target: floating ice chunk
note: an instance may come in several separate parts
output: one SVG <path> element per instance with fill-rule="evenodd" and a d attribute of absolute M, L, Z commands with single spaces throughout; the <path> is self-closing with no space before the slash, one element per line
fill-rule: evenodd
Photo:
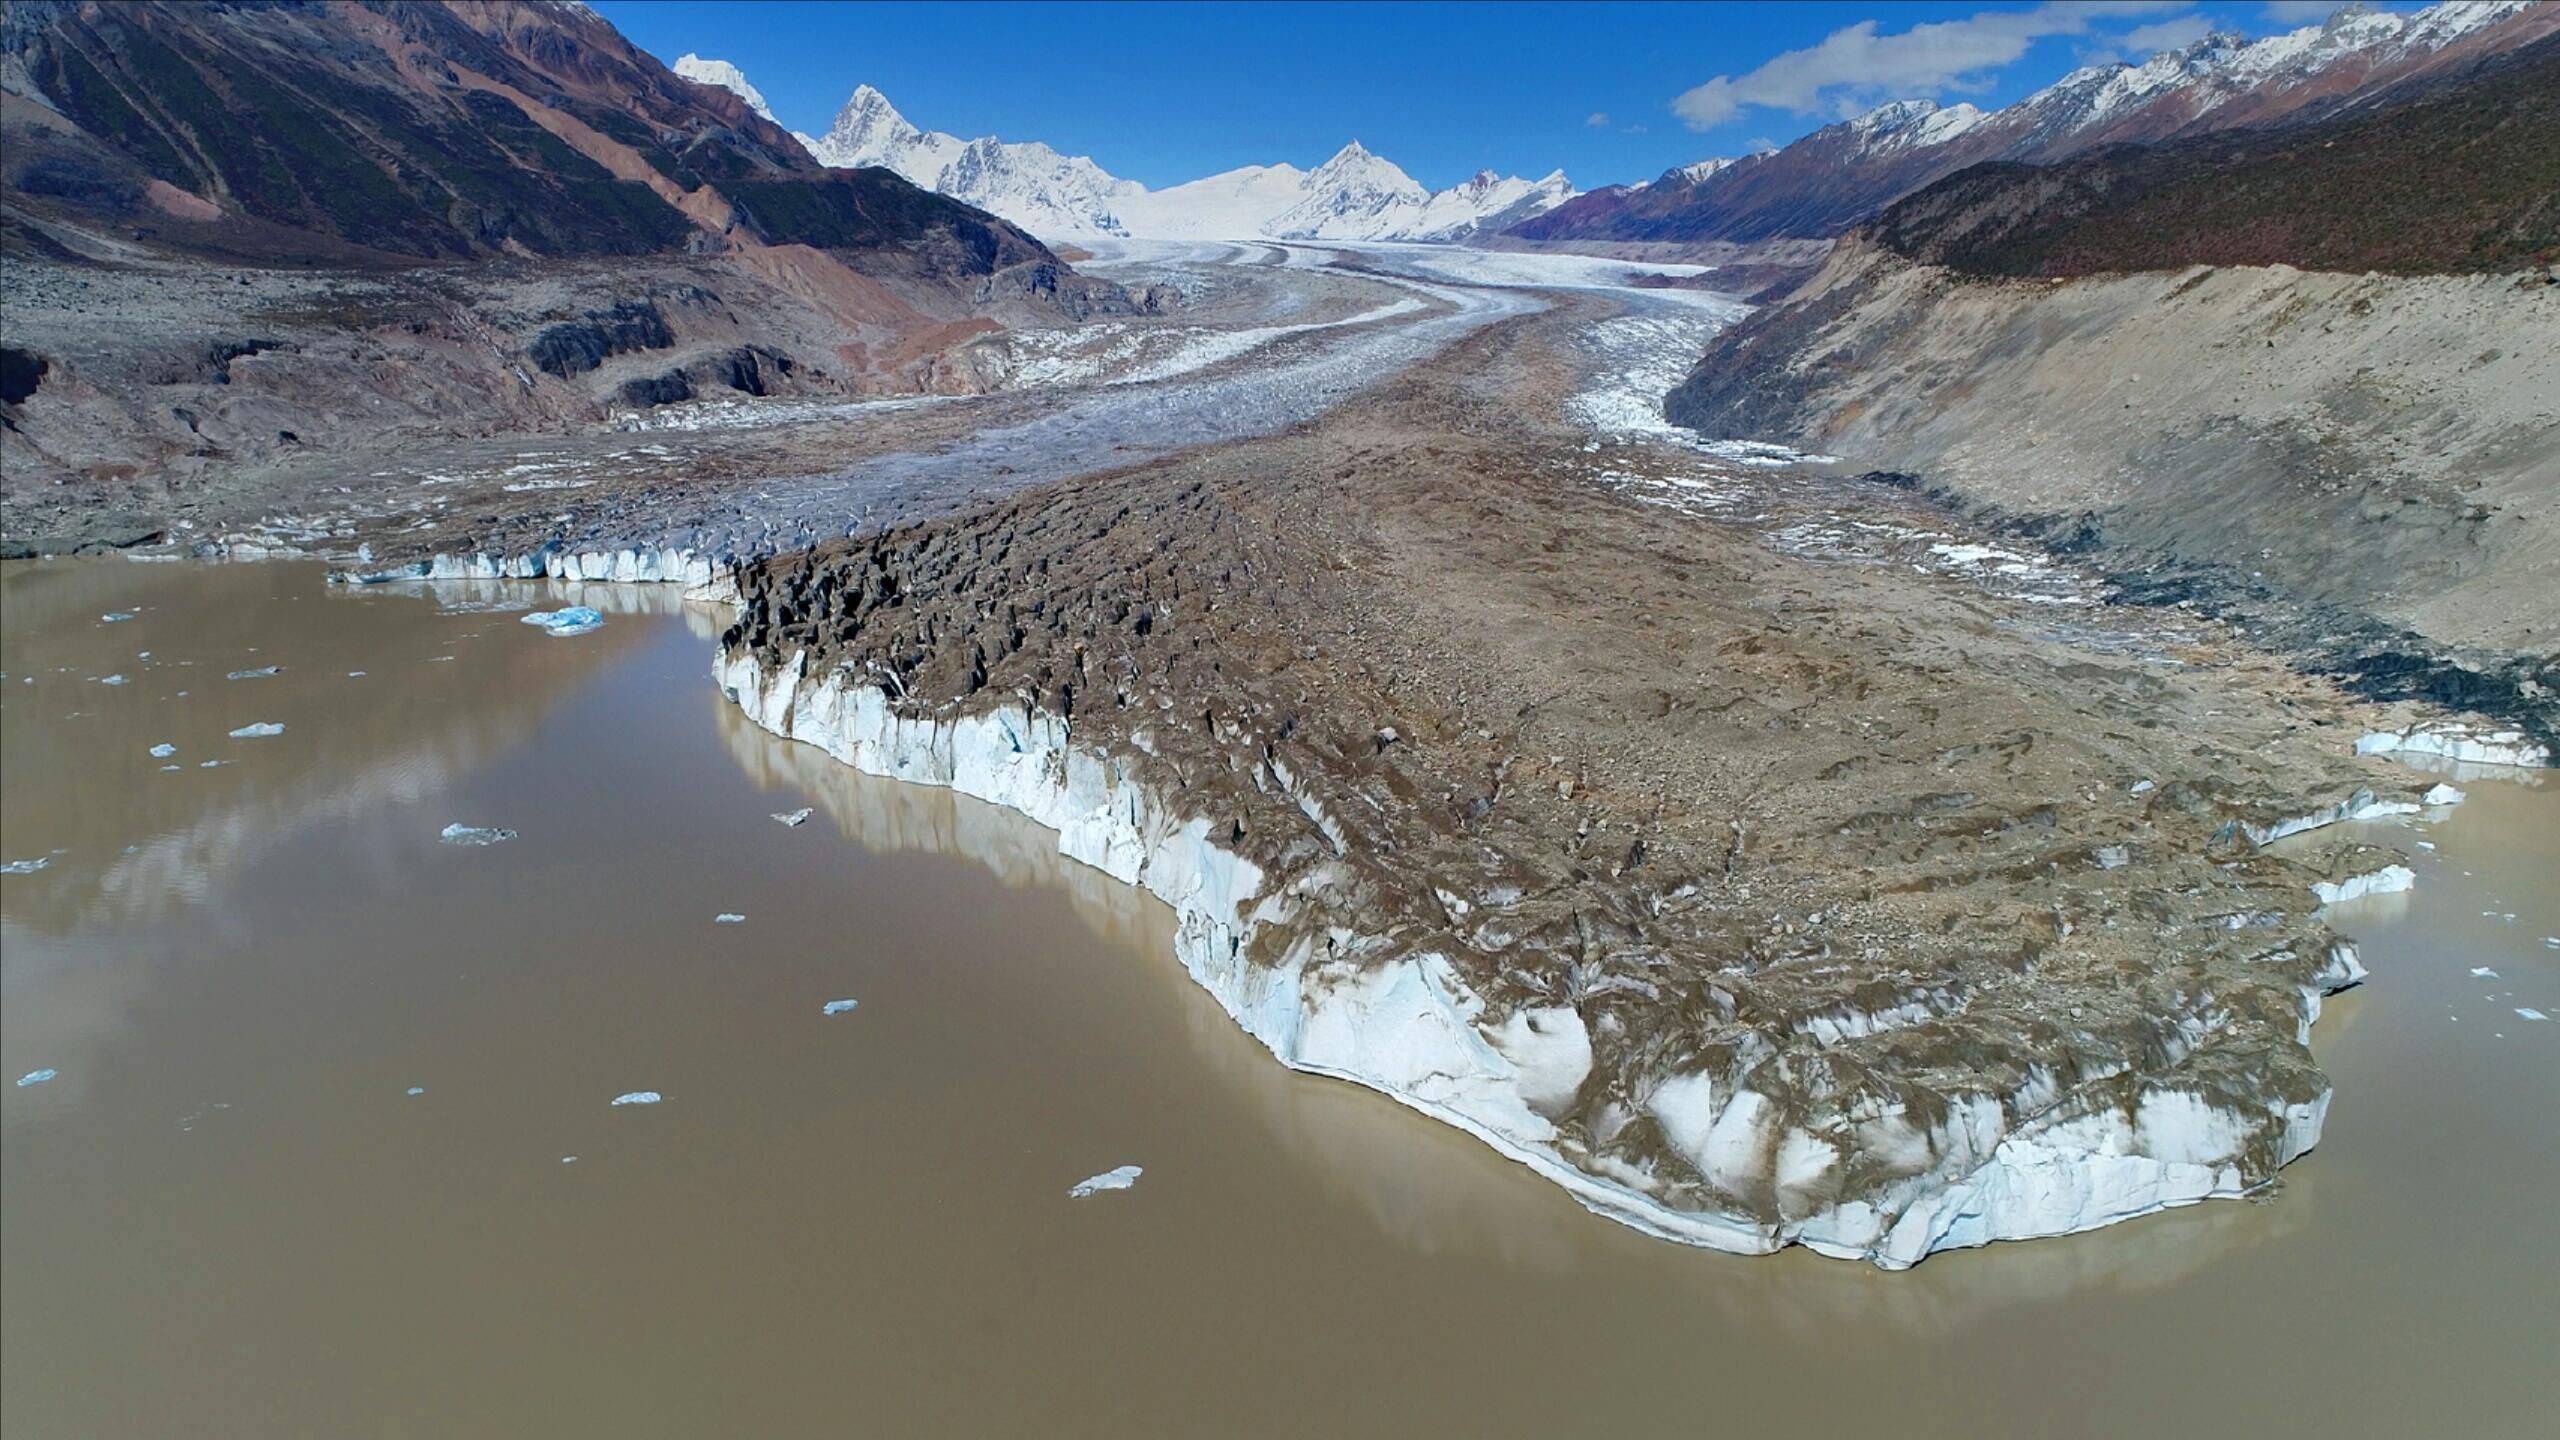
<path fill-rule="evenodd" d="M 619 1095 L 610 1102 L 613 1107 L 661 1104 L 662 1097 L 657 1091 L 633 1091 Z"/>
<path fill-rule="evenodd" d="M 412 1086 L 407 1088 L 405 1095 L 412 1097 L 420 1096 L 426 1093 L 425 1088 L 421 1086 Z"/>
<path fill-rule="evenodd" d="M 1129 1189 L 1143 1173 L 1142 1167 L 1134 1165 L 1122 1165 L 1079 1182 L 1068 1191 L 1071 1198 L 1083 1198 L 1106 1191 Z"/>
<path fill-rule="evenodd" d="M 2421 798 L 2423 804 L 2447 806 L 2461 803 L 2465 798 L 2465 792 L 2451 784 L 2438 783 L 2425 792 Z"/>
<path fill-rule="evenodd" d="M 2414 887 L 2415 873 L 2407 867 L 2393 864 L 2375 871 L 2349 877 L 2337 882 L 2315 882 L 2311 887 L 2322 905 L 2336 904 L 2368 896 L 2404 892 Z"/>
<path fill-rule="evenodd" d="M 2515 1014 L 2529 1021 L 2547 1021 L 2549 1017 L 2544 1012 L 2532 1007 L 2515 1007 Z"/>
<path fill-rule="evenodd" d="M 281 723 L 259 722 L 233 730 L 229 734 L 230 738 L 238 739 L 271 737 L 283 734 L 285 727 Z"/>
<path fill-rule="evenodd" d="M 518 832 L 508 828 L 467 826 L 458 822 L 448 824 L 440 833 L 441 843 L 460 846 L 485 847 L 518 838 Z"/>
<path fill-rule="evenodd" d="M 2483 966 L 2478 966 L 2470 968 L 2470 974 L 2475 977 L 2484 978 L 2499 978 L 2498 972 L 2492 968 Z"/>
<path fill-rule="evenodd" d="M 10 861 L 0 865 L 0 874 L 13 875 L 32 874 L 45 868 L 50 864 L 51 856 L 44 856 L 35 858 Z"/>
<path fill-rule="evenodd" d="M 715 915 L 714 924 L 743 924 L 746 918 L 743 914 L 731 912 L 723 912 Z"/>
<path fill-rule="evenodd" d="M 604 622 L 602 614 L 591 607 L 574 606 L 553 612 L 533 612 L 521 617 L 521 623 L 538 626 L 552 636 L 561 637 L 586 633 L 601 627 Z"/>
<path fill-rule="evenodd" d="M 347 678 L 363 678 L 368 672 L 361 670 L 354 670 L 347 672 Z"/>
<path fill-rule="evenodd" d="M 855 999 L 846 998 L 827 1001 L 822 1005 L 822 1013 L 827 1016 L 833 1016 L 850 1012 L 857 1008 L 859 1002 Z"/>
<path fill-rule="evenodd" d="M 176 747 L 171 743 L 164 742 L 151 746 L 148 753 L 155 758 L 166 758 L 176 754 Z"/>
<path fill-rule="evenodd" d="M 127 677 L 120 673 L 107 675 L 101 678 L 99 683 L 110 686 L 121 686 L 128 683 Z"/>
<path fill-rule="evenodd" d="M 199 763 L 198 768 L 215 768 L 224 763 L 226 763 L 218 759 L 209 759 Z"/>
<path fill-rule="evenodd" d="M 566 1155 L 561 1157 L 560 1163 L 564 1165 L 574 1164 L 578 1161 L 579 1157 L 575 1155 Z"/>
<path fill-rule="evenodd" d="M 771 818 L 787 827 L 797 827 L 809 819 L 814 811 L 809 807 L 803 807 L 794 811 L 773 813 Z"/>
<path fill-rule="evenodd" d="M 250 680 L 262 678 L 270 678 L 280 673 L 281 665 L 267 665 L 267 666 L 230 672 L 226 678 L 232 681 Z"/>
<path fill-rule="evenodd" d="M 164 765 L 158 768 L 163 772 L 180 771 L 185 767 L 173 763 Z"/>
<path fill-rule="evenodd" d="M 51 1081 L 57 1077 L 58 1071 L 52 1068 L 42 1068 L 28 1072 L 15 1082 L 19 1089 Z"/>
<path fill-rule="evenodd" d="M 117 623 L 136 619 L 136 612 L 109 612 L 99 616 L 101 623 Z"/>

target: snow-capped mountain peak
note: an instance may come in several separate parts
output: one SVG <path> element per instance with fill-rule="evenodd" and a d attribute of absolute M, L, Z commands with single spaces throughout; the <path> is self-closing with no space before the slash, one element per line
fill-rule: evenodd
<path fill-rule="evenodd" d="M 674 74 L 687 80 L 728 90 L 740 96 L 757 115 L 770 122 L 778 122 L 763 96 L 738 67 L 728 61 L 706 58 L 689 52 L 677 60 L 670 68 Z"/>
<path fill-rule="evenodd" d="M 1400 240 L 1451 239 L 1512 224 L 1560 204 L 1576 192 L 1560 170 L 1534 182 L 1485 171 L 1437 195 L 1355 139 L 1311 171 L 1288 165 L 1251 166 L 1156 191 L 1112 175 L 1089 158 L 1063 155 L 1046 144 L 982 138 L 972 141 L 914 126 L 874 86 L 856 88 L 824 137 L 799 137 L 820 162 L 836 167 L 884 165 L 916 183 L 997 214 L 1047 239 L 1133 234 L 1155 238 Z"/>
<path fill-rule="evenodd" d="M 821 163 L 840 168 L 885 167 L 926 188 L 939 190 L 942 173 L 957 160 L 967 144 L 958 137 L 919 129 L 901 115 L 882 93 L 866 83 L 857 87 L 823 137 L 798 137 Z"/>

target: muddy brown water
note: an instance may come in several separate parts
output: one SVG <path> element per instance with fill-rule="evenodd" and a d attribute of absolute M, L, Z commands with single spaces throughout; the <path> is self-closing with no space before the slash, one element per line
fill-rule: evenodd
<path fill-rule="evenodd" d="M 551 639 L 516 616 L 570 597 L 542 586 L 343 593 L 304 565 L 208 567 L 95 561 L 0 569 L 0 857 L 50 862 L 0 884 L 0 1068 L 57 1078 L 0 1089 L 0 1427 L 13 1439 L 150 1435 L 1255 1434 L 2123 1434 L 2545 1435 L 2560 1404 L 2560 1026 L 2513 1013 L 2560 1008 L 2560 785 L 2480 777 L 2448 819 L 2373 835 L 2429 843 L 2416 892 L 2348 914 L 2375 978 L 2332 1004 L 2315 1042 L 2339 1089 L 2326 1138 L 2268 1204 L 2217 1203 L 2076 1237 L 1938 1256 L 1900 1276 L 1796 1253 L 1756 1260 L 1685 1250 L 1614 1227 L 1472 1141 L 1359 1089 L 1285 1072 L 1178 972 L 1161 907 L 1055 856 L 1049 834 L 993 807 L 855 774 L 744 725 L 706 682 L 712 620 L 657 591 L 591 589 L 577 598 L 625 609 L 594 634 Z M 1124 1163 L 1146 1168 L 1131 1190 L 1071 1201 L 1074 1181 Z M 485 850 L 438 843 L 453 821 L 521 832 Z"/>

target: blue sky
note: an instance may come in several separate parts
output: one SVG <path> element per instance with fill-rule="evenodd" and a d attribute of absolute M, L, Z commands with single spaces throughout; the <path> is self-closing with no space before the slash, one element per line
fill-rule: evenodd
<path fill-rule="evenodd" d="M 2327 4 L 2123 0 L 2119 3 L 1479 4 L 888 4 L 835 0 L 591 0 L 626 36 L 669 63 L 688 50 L 739 64 L 788 127 L 819 133 L 857 83 L 874 83 L 916 124 L 962 135 L 1041 140 L 1155 187 L 1250 163 L 1316 164 L 1355 136 L 1435 188 L 1487 167 L 1534 177 L 1562 167 L 1580 187 L 1650 177 L 1673 165 L 1788 139 L 1877 102 L 1918 96 L 1992 106 L 2010 101 L 2093 59 L 2135 58 L 2218 27 L 2257 37 L 2317 20 Z"/>

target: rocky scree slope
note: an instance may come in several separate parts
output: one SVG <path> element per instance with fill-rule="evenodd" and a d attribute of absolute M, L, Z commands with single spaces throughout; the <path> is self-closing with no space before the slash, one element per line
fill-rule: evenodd
<path fill-rule="evenodd" d="M 2264 1183 L 2315 1138 L 2329 1090 L 2304 1045 L 2318 996 L 2360 972 L 2311 912 L 2309 880 L 2360 856 L 2277 857 L 2252 842 L 2296 809 L 2365 805 L 2345 726 L 2304 728 L 2329 702 L 2267 663 L 2198 650 L 2170 669 L 2061 651 L 1919 577 L 1792 560 L 1749 536 L 1559 480 L 1580 444 L 1519 390 L 1559 357 L 1522 339 L 1538 321 L 1505 325 L 1306 431 L 1011 498 L 980 511 L 748 567 L 717 669 L 751 719 L 870 771 L 961 787 L 1054 825 L 1067 853 L 1156 891 L 1181 912 L 1183 963 L 1289 1064 L 1365 1082 L 1481 1136 L 1612 1216 L 1657 1234 L 1747 1252 L 1799 1242 L 1900 1267 L 1937 1248 L 2070 1230 Z"/>
<path fill-rule="evenodd" d="M 2218 605 L 2284 631 L 2300 651 L 2372 694 L 2478 709 L 2552 739 L 2560 714 L 2560 284 L 2552 283 L 2560 38 L 2527 47 L 2399 106 L 2286 131 L 2098 153 L 2055 167 L 1982 166 L 1922 191 L 1849 240 L 1798 294 L 1719 337 L 1665 406 L 1673 420 L 1714 436 L 1782 439 L 1917 477 L 1953 500 L 2115 569 L 2126 597 Z"/>

